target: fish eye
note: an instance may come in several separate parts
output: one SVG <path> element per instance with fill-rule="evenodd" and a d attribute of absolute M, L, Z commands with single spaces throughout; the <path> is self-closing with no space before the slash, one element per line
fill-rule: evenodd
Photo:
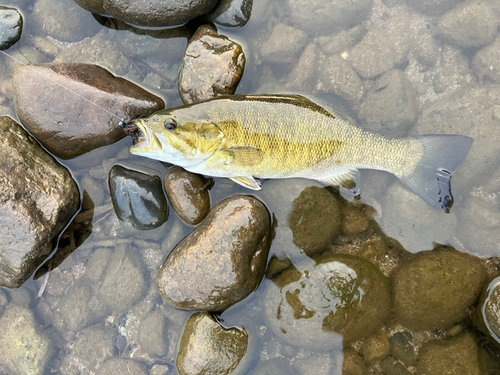
<path fill-rule="evenodd" d="M 173 119 L 171 118 L 166 120 L 164 125 L 167 130 L 172 131 L 176 129 L 177 127 L 177 122 Z"/>

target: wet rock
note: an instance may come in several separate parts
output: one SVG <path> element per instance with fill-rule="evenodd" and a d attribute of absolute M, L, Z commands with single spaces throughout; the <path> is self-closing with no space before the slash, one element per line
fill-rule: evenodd
<path fill-rule="evenodd" d="M 365 375 L 365 364 L 363 359 L 354 349 L 350 348 L 346 348 L 342 350 L 344 356 L 342 366 L 342 375 Z"/>
<path fill-rule="evenodd" d="M 115 357 L 108 360 L 101 365 L 96 373 L 98 375 L 108 375 L 123 374 L 146 375 L 147 373 L 139 362 L 130 359 Z"/>
<path fill-rule="evenodd" d="M 488 2 L 475 0 L 466 2 L 459 5 L 442 17 L 438 25 L 440 31 L 445 38 L 458 45 L 465 48 L 478 47 L 491 43 L 495 38 L 500 21 L 498 14 Z"/>
<path fill-rule="evenodd" d="M 408 366 L 412 366 L 415 360 L 415 345 L 411 331 L 400 331 L 402 332 L 397 332 L 389 338 L 390 348 L 390 352 L 391 356 L 401 361 L 404 365 Z"/>
<path fill-rule="evenodd" d="M 76 3 L 85 9 L 98 14 L 106 14 L 126 22 L 137 25 L 153 27 L 182 25 L 188 21 L 204 14 L 209 13 L 216 4 L 218 0 L 157 0 L 153 1 L 145 0 L 104 0 L 100 1 L 92 0 L 76 0 Z"/>
<path fill-rule="evenodd" d="M 483 48 L 477 52 L 473 59 L 472 63 L 473 71 L 481 80 L 485 79 L 496 83 L 500 83 L 500 37 L 497 37 L 493 43 Z"/>
<path fill-rule="evenodd" d="M 191 225 L 198 225 L 206 216 L 210 209 L 210 197 L 208 189 L 208 181 L 203 176 L 188 172 L 179 167 L 172 167 L 165 176 L 164 183 L 165 191 L 173 208 L 182 220 Z"/>
<path fill-rule="evenodd" d="M 116 329 L 98 324 L 87 328 L 79 332 L 76 339 L 65 350 L 67 354 L 63 357 L 60 369 L 60 372 L 69 375 L 78 375 L 84 373 L 90 374 L 95 373 L 107 359 L 114 356 L 114 344 L 116 340 Z"/>
<path fill-rule="evenodd" d="M 213 10 L 206 17 L 207 22 L 213 22 L 220 25 L 228 27 L 244 27 L 250 18 L 253 4 L 253 0 L 221 0 Z"/>
<path fill-rule="evenodd" d="M 20 39 L 22 31 L 23 25 L 23 20 L 21 15 L 17 9 L 3 6 L 0 6 L 0 50 L 5 50 L 9 48 L 16 43 Z"/>
<path fill-rule="evenodd" d="M 52 351 L 52 346 L 49 338 L 42 334 L 39 329 L 32 312 L 26 308 L 18 306 L 12 305 L 5 309 L 4 315 L 0 318 L 0 346 L 2 349 L 0 352 L 0 363 L 9 368 L 9 374 L 15 375 L 30 374 L 36 375 L 44 373 L 46 364 L 50 358 Z"/>
<path fill-rule="evenodd" d="M 426 14 L 432 16 L 440 15 L 445 13 L 464 0 L 406 0 L 408 5 L 421 13 Z"/>
<path fill-rule="evenodd" d="M 482 317 L 489 333 L 493 339 L 500 343 L 500 277 L 496 277 L 489 285 L 488 288 L 488 294 L 482 305 Z"/>
<path fill-rule="evenodd" d="M 297 60 L 299 54 L 305 46 L 307 42 L 307 34 L 302 30 L 288 26 L 284 24 L 277 24 L 274 28 L 270 36 L 263 43 L 260 50 L 260 55 L 264 61 L 275 64 L 287 64 L 292 63 Z"/>
<path fill-rule="evenodd" d="M 109 262 L 102 284 L 97 292 L 106 302 L 111 307 L 115 313 L 127 311 L 132 305 L 140 299 L 145 290 L 146 286 L 140 259 L 135 251 L 128 250 L 125 245 L 121 245 L 114 252 Z"/>
<path fill-rule="evenodd" d="M 469 58 L 464 55 L 461 49 L 457 47 L 444 45 L 441 49 L 441 53 L 437 62 L 437 72 L 432 81 L 435 93 L 442 93 L 446 91 L 453 91 L 464 87 L 471 83 L 476 81 L 471 72 Z"/>
<path fill-rule="evenodd" d="M 482 288 L 486 276 L 484 267 L 479 259 L 457 251 L 452 248 L 441 247 L 434 250 L 419 253 L 416 258 L 401 266 L 392 276 L 395 312 L 398 322 L 409 328 L 420 330 L 433 329 L 442 329 L 448 327 L 464 318 L 466 314 L 466 309 L 476 301 Z"/>
<path fill-rule="evenodd" d="M 372 27 L 358 44 L 345 56 L 357 72 L 364 78 L 373 78 L 392 69 L 406 60 L 410 46 L 410 42 L 412 35 L 410 28 L 410 15 L 404 11 L 398 11 L 388 19 Z"/>
<path fill-rule="evenodd" d="M 321 188 L 313 186 L 305 189 L 293 202 L 293 209 L 290 216 L 289 226 L 293 233 L 293 240 L 294 244 L 303 250 L 306 254 L 310 256 L 318 253 L 325 249 L 341 231 L 342 215 L 342 209 L 336 195 L 327 188 Z"/>
<path fill-rule="evenodd" d="M 388 134 L 392 136 L 404 136 L 415 120 L 417 104 L 416 99 L 416 92 L 412 84 L 401 70 L 392 70 L 381 77 L 376 81 L 372 90 L 363 101 L 360 107 L 359 114 L 363 126 L 373 130 Z"/>
<path fill-rule="evenodd" d="M 176 364 L 180 374 L 185 375 L 220 374 L 220 375 L 239 374 L 244 373 L 245 368 L 248 364 L 248 360 L 244 360 L 247 351 L 249 338 L 247 332 L 243 329 L 234 328 L 226 329 L 210 314 L 204 313 L 198 313 L 191 316 L 186 324 L 179 347 L 179 351 Z"/>
<path fill-rule="evenodd" d="M 378 361 L 382 359 L 388 355 L 390 347 L 388 338 L 386 334 L 382 332 L 378 332 L 365 340 L 361 349 L 361 353 L 366 362 L 370 363 Z"/>
<path fill-rule="evenodd" d="M 150 369 L 149 375 L 170 375 L 174 372 L 167 366 L 165 365 L 161 365 L 155 364 L 157 365 L 152 366 L 151 371 Z"/>
<path fill-rule="evenodd" d="M 500 139 L 500 127 L 498 127 L 498 110 L 500 103 L 500 85 L 490 85 L 478 86 L 474 84 L 466 85 L 452 93 L 424 106 L 421 115 L 411 133 L 412 135 L 423 134 L 457 134 L 469 136 L 474 139 L 474 143 L 464 163 L 457 171 L 454 176 L 453 183 L 454 191 L 459 192 L 461 187 L 484 180 L 484 176 L 497 167 L 499 161 L 498 144 L 497 139 Z"/>
<path fill-rule="evenodd" d="M 460 337 L 442 341 L 433 340 L 424 344 L 420 350 L 417 367 L 418 374 L 435 375 L 446 375 L 463 374 L 478 375 L 482 373 L 478 359 L 478 347 L 472 335 L 468 333 Z"/>
<path fill-rule="evenodd" d="M 58 163 L 19 125 L 9 118 L 3 116 L 0 120 L 0 128 L 3 135 L 0 142 L 3 152 L 0 174 L 0 224 L 3 229 L 2 241 L 0 245 L 0 285 L 13 288 L 18 287 L 28 278 L 53 250 L 53 246 L 62 230 L 76 212 L 80 203 L 78 188 L 70 173 Z"/>
<path fill-rule="evenodd" d="M 387 279 L 383 275 L 373 264 L 363 259 L 349 255 L 339 254 L 322 257 L 316 261 L 308 261 L 291 268 L 278 275 L 268 287 L 265 303 L 267 320 L 276 335 L 287 344 L 306 349 L 324 351 L 343 347 L 343 343 L 347 343 L 358 340 L 369 335 L 382 325 L 390 313 L 391 305 Z"/>
<path fill-rule="evenodd" d="M 394 358 L 391 356 L 387 356 L 381 361 L 380 362 L 380 367 L 384 372 L 384 374 L 391 375 L 412 375 L 413 373 L 409 371 L 406 367 Z"/>
<path fill-rule="evenodd" d="M 57 156 L 66 159 L 81 155 L 96 148 L 114 143 L 125 136 L 123 130 L 117 126 L 121 118 L 131 118 L 138 115 L 147 116 L 164 107 L 162 100 L 128 81 L 114 76 L 104 69 L 94 65 L 74 63 L 76 64 L 52 64 L 40 66 L 20 67 L 15 71 L 13 80 L 14 90 L 14 103 L 18 117 L 26 128 L 48 149 Z M 70 93 L 66 88 L 79 94 Z M 91 103 L 97 103 L 102 109 Z"/>
<path fill-rule="evenodd" d="M 284 9 L 286 20 L 292 25 L 307 32 L 312 35 L 319 34 L 332 34 L 352 27 L 368 18 L 371 13 L 373 4 L 373 0 L 355 0 L 347 2 L 341 0 L 329 1 L 315 0 L 306 2 L 299 0 L 289 0 L 284 4 Z M 314 15 L 313 19 L 310 15 Z"/>
<path fill-rule="evenodd" d="M 258 287 L 264 275 L 267 258 L 272 238 L 271 220 L 267 208 L 258 200 L 250 196 L 236 195 L 221 202 L 213 208 L 205 219 L 193 232 L 183 239 L 171 253 L 163 265 L 158 276 L 159 290 L 165 300 L 174 307 L 185 310 L 222 311 L 246 297 Z"/>
<path fill-rule="evenodd" d="M 199 27 L 189 42 L 185 53 L 183 63 L 179 75 L 179 88 L 180 94 L 185 104 L 196 102 L 226 94 L 234 94 L 238 84 L 242 77 L 245 65 L 245 55 L 241 46 L 237 43 L 232 41 L 225 36 L 219 35 L 214 27 L 210 25 L 204 25 Z"/>
<path fill-rule="evenodd" d="M 35 33 L 49 36 L 65 42 L 76 42 L 96 34 L 100 30 L 100 26 L 89 13 L 77 6 L 73 0 L 41 0 L 34 3 L 32 15 L 33 22 L 37 30 Z"/>
<path fill-rule="evenodd" d="M 264 362 L 261 361 L 257 367 L 249 373 L 252 375 L 298 375 L 297 371 L 293 366 L 288 365 L 286 361 L 277 359 L 271 359 L 273 360 L 268 360 Z"/>
<path fill-rule="evenodd" d="M 109 187 L 114 209 L 118 218 L 126 223 L 130 224 L 135 228 L 141 230 L 147 230 L 157 228 L 167 221 L 169 213 L 167 201 L 163 192 L 161 180 L 158 176 L 146 174 L 123 167 L 119 165 L 112 166 L 109 176 Z"/>

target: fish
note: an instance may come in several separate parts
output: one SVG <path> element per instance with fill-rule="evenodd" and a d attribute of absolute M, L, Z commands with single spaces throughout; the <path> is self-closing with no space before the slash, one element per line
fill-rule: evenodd
<path fill-rule="evenodd" d="M 182 167 L 188 171 L 213 177 L 225 177 L 249 189 L 258 190 L 262 188 L 259 179 L 304 178 L 316 180 L 328 185 L 345 187 L 355 195 L 359 195 L 360 169 L 371 169 L 387 171 L 393 174 L 414 193 L 432 206 L 449 213 L 453 203 L 451 188 L 452 173 L 466 159 L 473 142 L 472 138 L 460 135 L 424 135 L 402 138 L 392 137 L 362 128 L 340 111 L 333 109 L 328 110 L 301 95 L 226 95 L 179 107 L 162 110 L 148 117 L 136 119 L 123 126 L 126 133 L 133 138 L 133 144 L 129 149 L 131 154 L 155 159 Z"/>

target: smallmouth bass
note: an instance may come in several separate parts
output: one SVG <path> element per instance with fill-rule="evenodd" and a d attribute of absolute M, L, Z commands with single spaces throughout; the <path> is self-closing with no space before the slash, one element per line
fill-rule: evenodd
<path fill-rule="evenodd" d="M 359 169 L 372 169 L 388 171 L 396 176 L 412 191 L 431 205 L 448 213 L 453 203 L 450 180 L 455 169 L 465 160 L 473 141 L 470 137 L 455 135 L 427 135 L 403 138 L 394 138 L 364 129 L 335 113 L 330 112 L 306 98 L 298 95 L 235 95 L 220 97 L 189 105 L 160 111 L 146 118 L 137 119 L 125 126 L 125 132 L 134 139 L 134 145 L 130 147 L 130 153 L 178 165 L 189 171 L 214 177 L 226 177 L 250 189 L 261 190 L 261 184 L 256 178 L 304 178 L 317 180 L 329 185 L 342 186 L 348 181 L 354 182 L 353 194 L 359 194 Z"/>

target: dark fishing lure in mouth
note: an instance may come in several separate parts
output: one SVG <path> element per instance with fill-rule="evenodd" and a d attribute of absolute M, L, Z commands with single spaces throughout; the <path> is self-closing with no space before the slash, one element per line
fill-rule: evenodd
<path fill-rule="evenodd" d="M 122 128 L 126 135 L 131 136 L 133 145 L 135 145 L 139 142 L 139 138 L 144 136 L 143 132 L 142 131 L 135 123 L 135 119 L 130 119 L 132 120 L 124 121 L 120 121 L 118 125 Z"/>

